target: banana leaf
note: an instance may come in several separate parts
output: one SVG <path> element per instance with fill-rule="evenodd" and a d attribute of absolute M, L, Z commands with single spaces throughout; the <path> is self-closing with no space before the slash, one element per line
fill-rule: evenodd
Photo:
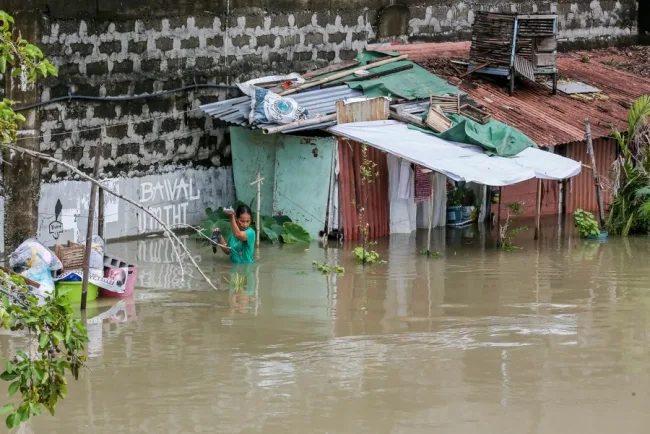
<path fill-rule="evenodd" d="M 311 242 L 311 238 L 308 232 L 298 224 L 291 222 L 286 222 L 282 225 L 286 232 L 286 234 L 282 236 L 282 241 L 287 244 L 303 243 L 307 243 Z"/>
<path fill-rule="evenodd" d="M 276 222 L 277 224 L 281 226 L 285 223 L 288 222 L 292 222 L 292 221 L 288 216 L 282 215 L 276 215 L 278 216 L 273 216 L 273 218 Z"/>

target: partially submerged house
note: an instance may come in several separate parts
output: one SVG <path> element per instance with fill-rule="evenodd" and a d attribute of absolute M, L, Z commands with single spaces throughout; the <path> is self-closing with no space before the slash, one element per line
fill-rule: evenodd
<path fill-rule="evenodd" d="M 507 186 L 535 179 L 562 180 L 580 174 L 580 163 L 536 148 L 532 140 L 513 127 L 493 119 L 474 122 L 467 111 L 476 105 L 467 93 L 401 56 L 367 52 L 359 56 L 358 61 L 304 74 L 308 81 L 278 80 L 274 78 L 255 81 L 258 85 L 270 88 L 278 94 L 288 96 L 309 113 L 309 118 L 282 125 L 251 123 L 251 97 L 245 96 L 202 106 L 203 110 L 217 119 L 229 123 L 236 193 L 238 199 L 249 202 L 256 196 L 253 182 L 259 174 L 265 179 L 262 191 L 262 214 L 285 214 L 302 225 L 314 236 L 322 232 L 343 233 L 346 240 L 358 239 L 360 235 L 357 207 L 364 206 L 370 237 L 374 238 L 397 232 L 410 232 L 420 227 L 445 225 L 447 218 L 447 189 L 449 180 L 464 182 L 473 187 L 480 210 L 479 221 L 486 217 L 490 202 L 487 186 Z M 454 127 L 437 133 L 427 127 L 432 95 L 457 100 L 453 115 Z M 363 184 L 360 166 L 366 158 L 378 175 L 371 184 Z"/>
<path fill-rule="evenodd" d="M 410 59 L 454 83 L 482 109 L 495 119 L 517 128 L 541 147 L 551 152 L 582 162 L 584 170 L 580 174 L 563 182 L 545 180 L 542 184 L 542 215 L 572 214 L 577 208 L 597 212 L 596 194 L 585 138 L 585 119 L 590 120 L 594 152 L 606 207 L 611 197 L 611 188 L 608 175 L 611 165 L 618 153 L 618 145 L 612 137 L 612 127 L 622 131 L 627 130 L 628 107 L 640 96 L 650 94 L 650 79 L 622 70 L 622 66 L 632 58 L 615 58 L 603 51 L 559 53 L 556 64 L 559 72 L 557 95 L 551 95 L 551 80 L 542 79 L 533 84 L 523 80 L 516 81 L 516 91 L 509 95 L 508 81 L 477 73 L 462 77 L 464 64 L 470 64 L 470 43 L 461 43 L 397 45 L 383 46 L 374 49 L 408 54 Z M 534 216 L 538 184 L 531 180 L 502 188 L 501 204 L 517 201 L 525 204 L 524 215 Z"/>

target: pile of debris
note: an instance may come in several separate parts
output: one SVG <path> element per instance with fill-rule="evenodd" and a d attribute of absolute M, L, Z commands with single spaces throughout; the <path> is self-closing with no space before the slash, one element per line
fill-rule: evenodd
<path fill-rule="evenodd" d="M 584 52 L 582 59 L 584 63 L 596 62 L 622 70 L 643 77 L 650 77 L 650 46 L 631 46 L 627 47 L 614 47 Z"/>

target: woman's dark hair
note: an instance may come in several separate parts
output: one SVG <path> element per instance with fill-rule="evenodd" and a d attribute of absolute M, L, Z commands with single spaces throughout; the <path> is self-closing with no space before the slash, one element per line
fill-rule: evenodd
<path fill-rule="evenodd" d="M 236 209 L 236 213 L 235 213 L 237 218 L 244 214 L 249 214 L 252 218 L 252 211 L 249 206 L 245 205 L 241 205 Z"/>

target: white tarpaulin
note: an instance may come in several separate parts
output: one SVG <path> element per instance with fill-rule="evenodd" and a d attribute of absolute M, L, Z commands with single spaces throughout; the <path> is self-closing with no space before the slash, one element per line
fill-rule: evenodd
<path fill-rule="evenodd" d="M 516 156 L 507 158 L 495 156 L 490 157 L 478 146 L 448 142 L 432 135 L 409 129 L 406 123 L 390 120 L 339 124 L 328 129 L 332 134 L 346 137 L 353 140 L 364 143 L 386 152 L 441 173 L 457 181 L 473 182 L 491 186 L 504 186 L 518 183 L 533 178 L 560 180 L 572 177 L 580 173 L 582 167 L 579 162 L 535 148 L 527 148 Z"/>

